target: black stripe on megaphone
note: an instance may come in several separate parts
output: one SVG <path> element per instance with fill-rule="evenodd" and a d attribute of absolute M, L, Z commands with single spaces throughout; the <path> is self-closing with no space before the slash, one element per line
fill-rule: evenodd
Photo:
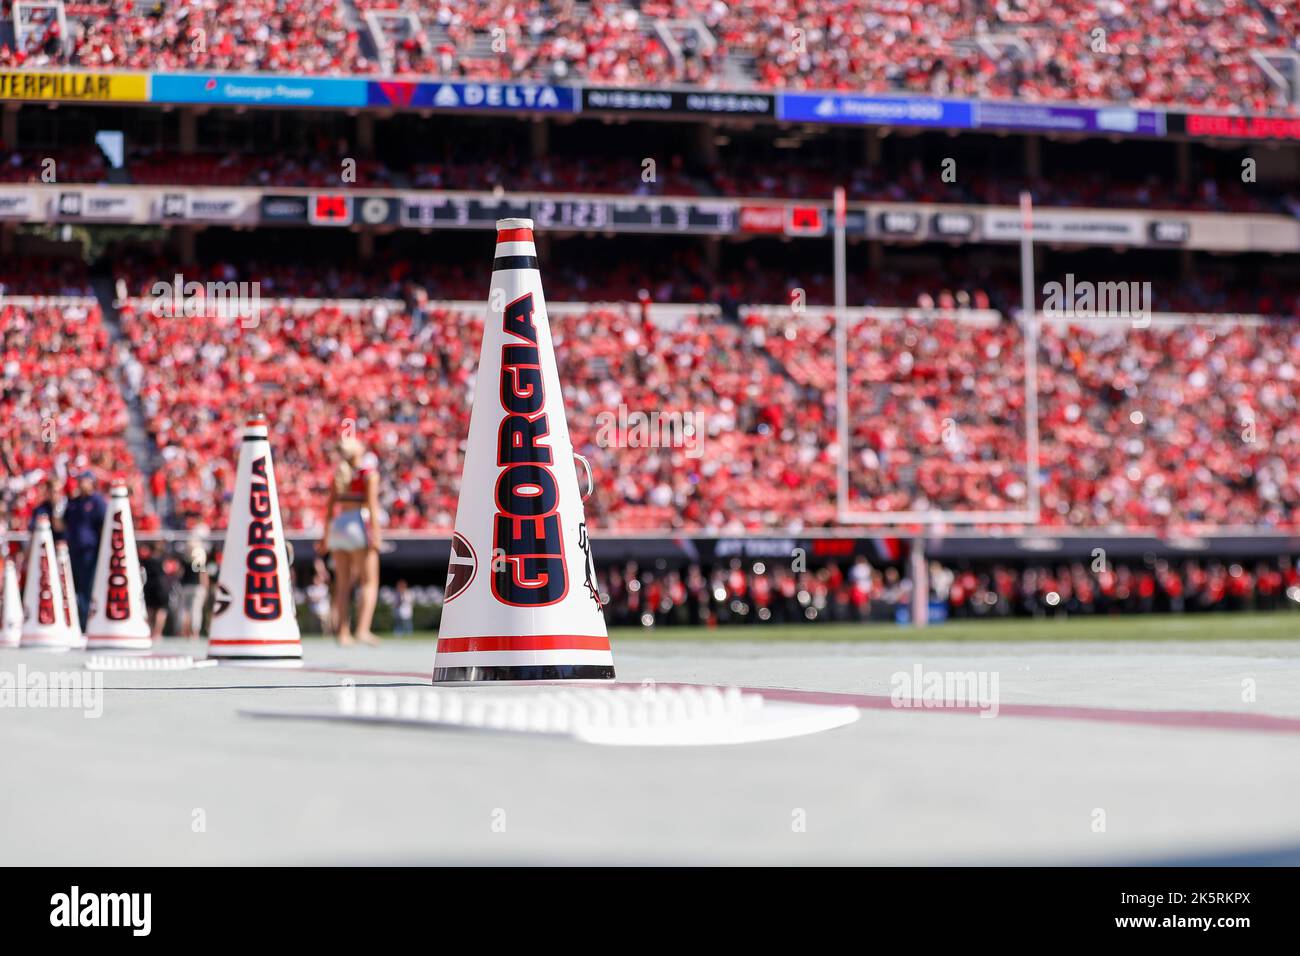
<path fill-rule="evenodd" d="M 538 259 L 534 256 L 501 256 L 494 259 L 494 270 L 520 269 L 538 269 Z"/>
<path fill-rule="evenodd" d="M 435 668 L 432 682 L 528 681 L 575 680 L 615 680 L 615 673 L 612 665 L 527 665 L 523 666 L 468 666 Z"/>

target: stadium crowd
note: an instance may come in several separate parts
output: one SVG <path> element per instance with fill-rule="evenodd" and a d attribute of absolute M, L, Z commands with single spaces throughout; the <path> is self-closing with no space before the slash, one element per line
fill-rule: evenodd
<path fill-rule="evenodd" d="M 176 524 L 220 526 L 231 433 L 254 406 L 271 411 L 281 441 L 282 503 L 291 527 L 313 528 L 331 469 L 329 436 L 351 427 L 378 458 L 390 528 L 449 530 L 454 511 L 460 440 L 465 432 L 481 318 L 430 302 L 410 311 L 400 304 L 273 306 L 251 330 L 234 319 L 182 324 L 156 318 L 136 302 L 123 308 L 123 329 L 134 350 L 146 423 L 166 462 L 154 485 Z M 592 459 L 602 489 L 589 506 L 593 525 L 631 531 L 664 527 L 733 531 L 834 524 L 834 377 L 831 323 L 823 316 L 769 318 L 753 313 L 740 326 L 692 309 L 660 321 L 646 309 L 625 305 L 553 310 L 552 323 L 576 450 Z M 1294 527 L 1300 499 L 1300 435 L 1296 423 L 1300 333 L 1293 323 L 1210 324 L 1147 327 L 1047 324 L 1041 329 L 1039 380 L 1042 520 L 1050 526 L 1185 528 L 1220 525 Z M 856 510 L 932 509 L 1018 511 L 1027 507 L 1022 342 L 1017 324 L 1001 319 L 974 321 L 956 314 L 863 319 L 850 330 L 851 500 Z M 650 410 L 682 415 L 691 432 L 636 438 L 601 426 Z"/>
<path fill-rule="evenodd" d="M 1012 618 L 1068 618 L 1077 616 L 1300 610 L 1300 563 L 1291 556 L 1266 559 L 1163 559 L 1113 564 L 1094 560 L 1057 563 L 966 562 L 951 564 L 929 561 L 927 595 L 931 622 Z M 860 557 L 795 572 L 779 561 L 738 559 L 673 568 L 662 562 L 597 565 L 597 582 L 608 625 L 650 628 L 760 626 L 810 622 L 907 623 L 912 615 L 914 584 L 906 564 L 878 563 Z M 219 553 L 194 538 L 165 545 L 148 542 L 140 547 L 147 576 L 146 601 L 156 636 L 192 636 L 205 632 L 204 621 L 211 616 Z M 436 584 L 413 584 L 401 578 L 379 590 L 378 629 L 398 636 L 436 629 L 445 592 Z M 332 634 L 328 570 L 319 558 L 295 591 L 301 624 L 310 632 Z"/>
<path fill-rule="evenodd" d="M 1134 328 L 1132 322 L 1046 322 L 1039 331 L 1038 380 L 1042 522 L 1047 525 L 1158 528 L 1227 525 L 1295 526 L 1300 505 L 1300 435 L 1295 416 L 1300 403 L 1300 326 L 1285 320 L 1248 325 L 1213 322 Z M 868 316 L 850 328 L 850 498 L 856 511 L 941 509 L 1019 511 L 1027 507 L 1023 364 L 1024 344 L 1018 324 L 924 318 L 883 321 Z M 769 323 L 753 314 L 750 322 L 793 379 L 820 395 L 832 422 L 834 394 L 833 323 L 828 315 Z"/>
<path fill-rule="evenodd" d="M 764 250 L 747 251 L 738 260 L 711 265 L 697 247 L 664 247 L 640 256 L 621 255 L 599 242 L 564 249 L 546 264 L 546 292 L 551 302 L 676 303 L 721 307 L 725 318 L 740 318 L 742 302 L 793 303 L 797 297 L 809 308 L 833 303 L 833 278 L 821 259 L 797 260 L 790 254 L 783 265 L 775 268 Z M 186 277 L 200 280 L 257 279 L 263 297 L 403 299 L 414 309 L 431 300 L 478 300 L 484 294 L 479 266 L 461 253 L 415 257 L 396 251 L 381 251 L 367 261 L 336 255 L 316 261 L 237 255 L 213 255 L 203 264 L 185 268 Z M 849 305 L 955 310 L 994 308 L 1010 314 L 1019 308 L 1021 289 L 1001 271 L 949 257 L 939 280 L 930 270 L 852 265 L 846 278 Z M 1218 314 L 1255 314 L 1283 317 L 1300 316 L 1300 291 L 1283 276 L 1264 269 L 1246 278 L 1204 268 L 1185 278 L 1152 277 L 1151 304 L 1153 311 Z M 158 278 L 169 279 L 178 271 L 173 259 L 131 253 L 123 255 L 113 266 L 131 294 L 145 296 Z M 48 289 L 88 289 L 77 274 L 55 263 L 59 284 L 44 276 L 37 278 Z M 1099 268 L 1116 281 L 1136 278 L 1123 263 Z"/>
<path fill-rule="evenodd" d="M 939 616 L 955 619 L 1014 617 L 1063 617 L 1092 614 L 1161 613 L 1300 609 L 1300 569 L 1291 557 L 1256 561 L 1184 560 L 1111 565 L 1094 561 L 1047 564 L 983 563 L 977 566 L 930 563 L 928 600 Z M 904 566 L 873 564 L 863 557 L 796 573 L 778 562 L 732 560 L 717 566 L 654 569 L 631 563 L 602 570 L 599 576 L 609 624 L 641 626 L 775 624 L 815 621 L 856 622 L 910 620 L 914 583 Z"/>
<path fill-rule="evenodd" d="M 82 472 L 149 482 L 136 512 L 175 528 L 222 528 L 231 480 L 233 437 L 249 411 L 271 416 L 285 519 L 295 529 L 318 528 L 338 437 L 353 433 L 366 446 L 381 478 L 381 503 L 391 530 L 447 531 L 452 526 L 482 315 L 432 298 L 407 273 L 390 275 L 387 300 L 337 301 L 368 277 L 346 270 L 269 269 L 256 323 L 210 315 L 190 322 L 155 313 L 148 262 L 123 268 L 118 287 L 120 340 L 113 341 L 93 299 L 71 307 L 3 305 L 5 336 L 6 465 L 11 511 L 21 524 L 45 475 Z M 564 308 L 555 295 L 552 322 L 575 448 L 595 465 L 599 490 L 588 506 L 593 526 L 630 531 L 665 528 L 727 532 L 835 524 L 835 409 L 832 323 L 824 310 L 680 308 L 666 311 L 642 302 Z M 1293 320 L 1250 322 L 1208 318 L 1190 323 L 1048 322 L 1041 327 L 1038 363 L 1042 520 L 1045 525 L 1178 531 L 1231 525 L 1295 530 L 1300 509 L 1300 329 Z M 1020 511 L 1028 505 L 1020 327 L 979 293 L 920 298 L 925 311 L 862 314 L 850 327 L 850 499 L 854 510 L 932 508 Z M 73 267 L 18 260 L 0 279 L 0 291 L 85 294 L 90 282 Z M 678 430 L 631 434 L 628 416 L 655 411 L 677 417 Z M 133 407 L 150 446 L 139 467 L 124 439 Z M 188 279 L 237 279 L 242 273 L 226 263 Z M 306 290 L 307 274 L 324 301 L 276 297 Z M 47 419 L 56 423 L 54 445 L 40 439 Z"/>
<path fill-rule="evenodd" d="M 179 5 L 137 0 L 112 3 L 67 2 L 67 36 L 51 21 L 25 41 L 0 45 L 0 67 L 230 70 L 335 75 L 429 75 L 485 80 L 575 80 L 614 85 L 691 84 L 705 86 L 900 92 L 1002 98 L 1172 104 L 1255 112 L 1289 109 L 1285 97 L 1251 58 L 1252 50 L 1297 48 L 1296 14 L 1287 0 L 1144 0 L 1138 3 L 1079 0 L 819 0 L 811 9 L 792 0 L 751 0 L 741 5 L 715 0 L 596 0 L 486 0 L 457 4 L 435 0 L 209 0 Z M 408 13 L 408 17 L 373 36 L 362 15 L 377 12 Z"/>
<path fill-rule="evenodd" d="M 141 501 L 142 477 L 125 438 L 128 414 L 120 386 L 114 379 L 115 364 L 124 357 L 120 348 L 110 343 L 99 306 L 92 298 L 50 303 L 21 304 L 0 298 L 0 465 L 4 466 L 0 487 L 0 529 L 26 529 L 28 516 L 47 496 L 52 482 L 65 494 L 71 493 L 79 475 L 89 472 L 102 484 L 121 481 L 135 489 L 137 501 Z M 157 519 L 145 509 L 139 516 L 140 528 L 157 528 Z"/>

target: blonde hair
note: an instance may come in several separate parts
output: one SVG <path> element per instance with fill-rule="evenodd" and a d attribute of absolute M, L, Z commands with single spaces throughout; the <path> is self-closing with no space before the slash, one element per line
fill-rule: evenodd
<path fill-rule="evenodd" d="M 334 481 L 335 492 L 341 494 L 347 491 L 356 471 L 351 463 L 360 459 L 364 453 L 364 449 L 362 445 L 356 438 L 348 437 L 341 440 L 338 445 L 340 460 L 335 472 Z"/>

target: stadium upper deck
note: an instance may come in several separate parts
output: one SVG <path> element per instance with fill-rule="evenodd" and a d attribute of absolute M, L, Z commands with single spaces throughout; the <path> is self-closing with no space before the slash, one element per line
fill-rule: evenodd
<path fill-rule="evenodd" d="M 423 75 L 485 80 L 578 81 L 619 86 L 696 85 L 712 88 L 812 89 L 918 93 L 1000 99 L 1112 102 L 1142 105 L 1180 104 L 1215 110 L 1258 112 L 1291 109 L 1296 97 L 1258 60 L 1261 53 L 1296 51 L 1300 20 L 1290 0 L 1102 0 L 819 0 L 811 5 L 792 0 L 646 0 L 642 3 L 514 0 L 453 3 L 436 0 L 210 0 L 182 5 L 133 0 L 117 3 L 52 1 L 0 36 L 0 66 L 154 70 L 264 71 L 314 75 Z"/>

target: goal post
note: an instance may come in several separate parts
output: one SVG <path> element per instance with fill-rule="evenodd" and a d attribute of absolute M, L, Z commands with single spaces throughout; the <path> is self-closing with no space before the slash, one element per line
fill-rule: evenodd
<path fill-rule="evenodd" d="M 843 187 L 834 192 L 834 308 L 836 368 L 837 520 L 840 524 L 884 527 L 950 525 L 1031 525 L 1040 522 L 1040 487 L 1037 358 L 1040 318 L 1035 301 L 1031 201 L 1028 193 L 1021 193 L 1021 272 L 1022 310 L 1018 319 L 1023 349 L 1024 387 L 1024 452 L 1025 488 L 1023 509 L 950 509 L 868 510 L 856 507 L 851 499 L 850 462 L 852 457 L 850 392 L 849 324 L 853 316 L 864 311 L 847 307 L 846 240 Z"/>

